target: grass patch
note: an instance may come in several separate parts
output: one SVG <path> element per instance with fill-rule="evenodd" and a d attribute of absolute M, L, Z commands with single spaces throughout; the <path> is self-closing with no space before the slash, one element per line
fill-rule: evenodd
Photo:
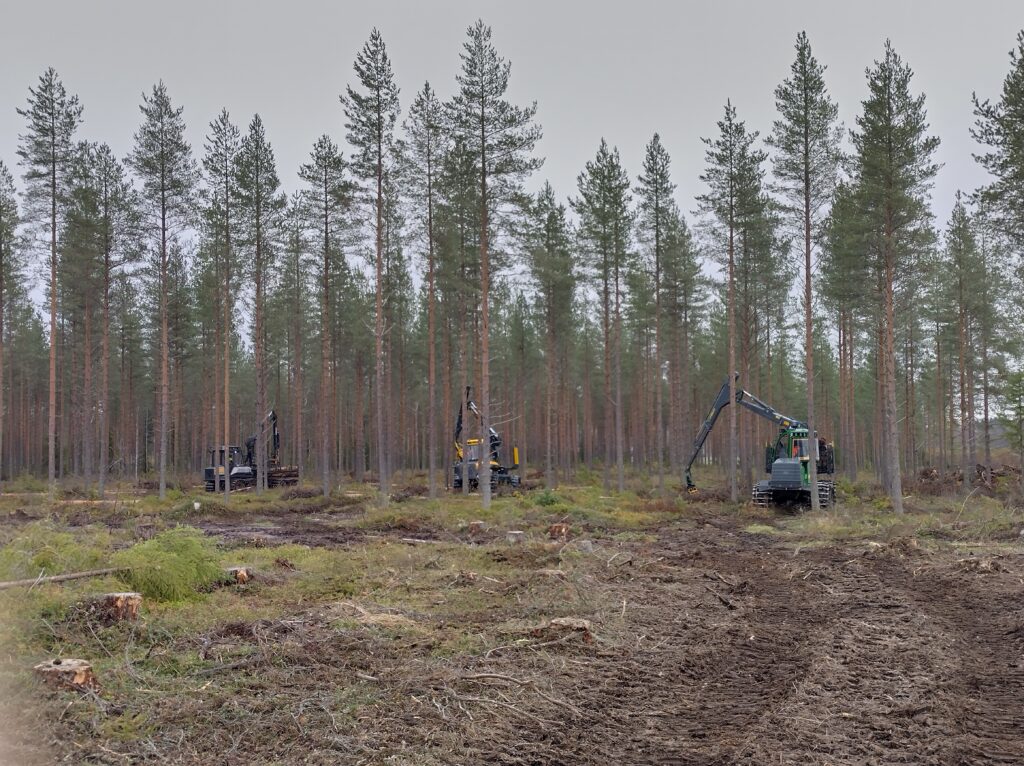
<path fill-rule="evenodd" d="M 749 534 L 771 535 L 775 535 L 779 533 L 779 530 L 772 526 L 762 523 L 754 523 L 745 527 L 743 531 Z"/>
<path fill-rule="evenodd" d="M 9 544 L 0 549 L 0 579 L 19 579 L 92 569 L 105 566 L 112 539 L 108 531 L 98 528 L 90 528 L 77 535 L 60 528 L 51 520 L 40 520 L 26 524 L 15 531 Z"/>

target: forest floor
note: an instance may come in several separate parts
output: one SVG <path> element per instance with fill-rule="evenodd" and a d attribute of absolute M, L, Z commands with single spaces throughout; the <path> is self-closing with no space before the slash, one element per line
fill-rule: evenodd
<path fill-rule="evenodd" d="M 222 564 L 252 566 L 256 579 L 169 604 L 146 600 L 139 620 L 103 626 L 73 607 L 84 596 L 125 587 L 113 578 L 0 592 L 1 763 L 206 764 L 993 764 L 1024 763 L 1024 514 L 1013 503 L 975 495 L 966 501 L 921 496 L 907 499 L 908 513 L 896 518 L 868 493 L 846 494 L 838 509 L 817 514 L 780 514 L 722 502 L 714 491 L 694 499 L 653 500 L 633 493 L 605 498 L 598 487 L 572 487 L 500 498 L 484 513 L 476 497 L 427 500 L 415 486 L 385 508 L 376 507 L 369 488 L 349 488 L 329 499 L 279 492 L 239 495 L 228 509 L 208 496 L 176 494 L 165 503 L 127 493 L 112 504 L 69 499 L 53 505 L 31 493 L 0 498 L 0 576 L 21 576 L 26 559 L 65 571 L 102 565 L 112 552 L 178 523 L 196 526 L 217 542 Z M 32 678 L 31 665 L 54 656 L 90 659 L 102 686 L 96 692 L 46 691 Z M 550 524 L 568 524 L 567 539 L 550 540 Z M 507 530 L 525 531 L 523 542 L 507 542 Z"/>

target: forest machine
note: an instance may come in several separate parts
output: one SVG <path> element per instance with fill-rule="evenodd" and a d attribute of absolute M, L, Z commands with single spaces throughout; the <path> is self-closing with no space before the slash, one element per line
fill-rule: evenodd
<path fill-rule="evenodd" d="M 256 445 L 261 432 L 266 440 L 268 469 L 266 486 L 271 487 L 296 484 L 298 480 L 298 469 L 291 466 L 280 466 L 279 461 L 280 437 L 277 425 L 277 416 L 275 411 L 271 410 L 262 421 L 256 434 L 246 440 L 244 457 L 241 449 L 237 446 L 227 445 L 209 450 L 211 460 L 204 472 L 205 489 L 209 492 L 223 491 L 225 472 L 229 477 L 231 490 L 255 486 L 257 479 Z"/>
<path fill-rule="evenodd" d="M 813 439 L 808 439 L 808 427 L 805 422 L 786 416 L 737 385 L 735 391 L 736 403 L 775 423 L 780 429 L 774 444 L 765 444 L 765 471 L 770 477 L 759 481 L 752 487 L 752 499 L 755 505 L 766 507 L 772 505 L 810 505 L 809 460 L 816 459 L 819 505 L 825 509 L 835 503 L 834 464 L 834 447 L 815 435 Z M 730 382 L 727 377 L 694 441 L 693 450 L 686 464 L 687 491 L 694 494 L 697 490 L 691 478 L 691 468 L 722 411 L 729 403 Z M 738 381 L 739 374 L 734 372 L 734 380 Z M 817 455 L 810 455 L 813 447 Z"/>
<path fill-rule="evenodd" d="M 462 490 L 464 472 L 470 489 L 478 489 L 481 454 L 481 438 L 467 438 L 464 445 L 461 441 L 463 426 L 463 406 L 460 405 L 454 436 L 455 458 L 453 469 L 452 486 L 454 490 Z M 520 484 L 520 476 L 511 472 L 519 468 L 518 447 L 512 446 L 512 464 L 507 466 L 501 462 L 502 439 L 493 427 L 489 427 L 490 456 L 490 482 L 493 491 L 502 486 L 517 488 Z M 471 397 L 471 386 L 466 386 L 466 394 L 465 409 L 474 414 L 479 422 L 480 412 Z"/>

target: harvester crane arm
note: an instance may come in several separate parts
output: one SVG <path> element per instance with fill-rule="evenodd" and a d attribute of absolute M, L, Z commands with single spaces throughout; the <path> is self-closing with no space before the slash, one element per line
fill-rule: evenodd
<path fill-rule="evenodd" d="M 255 447 L 260 434 L 264 432 L 267 443 L 267 457 L 268 463 L 273 463 L 277 460 L 280 443 L 280 436 L 277 426 L 277 416 L 275 410 L 270 410 L 258 426 L 257 433 L 246 440 L 246 463 L 253 466 L 255 462 Z M 264 430 L 268 423 L 270 426 L 269 430 Z"/>
<path fill-rule="evenodd" d="M 697 490 L 691 476 L 691 468 L 722 411 L 729 403 L 729 393 L 730 381 L 727 377 L 700 429 L 693 443 L 693 449 L 686 464 L 685 475 L 688 491 L 693 492 Z M 752 394 L 738 387 L 734 390 L 736 402 L 758 415 L 767 419 L 781 427 L 806 427 L 805 423 L 782 414 Z M 734 372 L 734 380 L 738 380 L 739 374 Z"/>

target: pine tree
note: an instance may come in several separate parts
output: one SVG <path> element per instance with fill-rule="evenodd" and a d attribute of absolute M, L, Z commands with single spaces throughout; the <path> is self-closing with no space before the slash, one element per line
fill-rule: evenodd
<path fill-rule="evenodd" d="M 682 467 L 682 447 L 694 430 L 692 424 L 692 374 L 694 367 L 692 355 L 694 336 L 699 325 L 705 302 L 703 296 L 706 286 L 691 233 L 681 212 L 675 208 L 667 219 L 664 234 L 663 285 L 665 319 L 668 324 L 669 371 L 670 407 L 670 423 L 674 423 L 675 438 L 670 441 L 676 448 L 673 465 L 678 469 Z"/>
<path fill-rule="evenodd" d="M 222 317 L 219 333 L 222 349 L 223 374 L 221 388 L 223 396 L 222 416 L 223 432 L 219 422 L 214 423 L 215 442 L 218 448 L 229 444 L 231 427 L 230 382 L 233 306 L 232 280 L 234 271 L 233 237 L 236 226 L 237 183 L 236 170 L 241 140 L 240 130 L 231 122 L 228 110 L 222 109 L 219 115 L 210 123 L 205 145 L 203 167 L 206 183 L 204 191 L 204 218 L 217 254 L 214 264 L 219 264 L 219 289 L 214 293 L 218 296 Z M 228 455 L 225 449 L 223 453 L 225 480 L 223 486 L 225 503 L 230 502 L 230 489 Z M 215 374 L 215 392 L 217 387 Z"/>
<path fill-rule="evenodd" d="M 478 324 L 479 247 L 477 222 L 480 192 L 474 158 L 462 141 L 456 138 L 443 158 L 438 186 L 437 237 L 437 286 L 443 338 L 442 388 L 444 393 L 442 411 L 453 419 L 464 394 L 465 386 L 472 384 L 471 371 L 475 345 L 471 341 L 471 336 Z M 452 452 L 446 452 L 445 476 L 452 477 Z M 469 477 L 462 475 L 462 493 L 469 494 Z M 462 471 L 466 471 L 468 461 L 462 461 Z"/>
<path fill-rule="evenodd" d="M 1017 34 L 1015 49 L 1010 51 L 1010 71 L 1004 79 L 999 100 L 995 103 L 972 96 L 976 122 L 971 134 L 985 149 L 974 157 L 994 179 L 983 191 L 984 196 L 991 204 L 991 216 L 1019 248 L 1024 241 L 1024 29 Z"/>
<path fill-rule="evenodd" d="M 881 449 L 880 474 L 895 512 L 903 513 L 896 387 L 896 285 L 898 277 L 906 275 L 905 267 L 928 222 L 927 192 L 938 168 L 930 159 L 938 144 L 938 138 L 926 136 L 928 127 L 924 105 L 924 95 L 915 96 L 910 93 L 911 71 L 887 41 L 883 59 L 867 72 L 869 94 L 851 137 L 855 151 L 854 164 L 861 204 L 867 216 L 868 242 L 879 298 L 879 384 L 881 425 L 880 444 Z"/>
<path fill-rule="evenodd" d="M 969 492 L 976 463 L 972 456 L 974 451 L 972 441 L 974 414 L 969 391 L 969 371 L 973 364 L 969 340 L 975 312 L 975 295 L 970 283 L 980 270 L 976 241 L 974 236 L 973 223 L 964 204 L 961 194 L 957 192 L 955 203 L 946 229 L 944 275 L 951 282 L 952 304 L 956 314 L 961 465 L 963 481 L 962 488 L 965 493 Z"/>
<path fill-rule="evenodd" d="M 727 102 L 723 119 L 718 122 L 719 136 L 714 139 L 702 139 L 707 147 L 705 155 L 707 167 L 700 179 L 708 186 L 708 192 L 698 198 L 703 213 L 712 215 L 718 224 L 717 247 L 724 247 L 727 273 L 727 319 L 729 400 L 735 402 L 736 383 L 733 373 L 736 369 L 736 249 L 738 233 L 750 202 L 750 194 L 745 194 L 765 157 L 764 152 L 752 148 L 758 132 L 748 133 L 744 122 L 737 119 L 736 111 L 731 102 Z M 729 406 L 728 471 L 731 502 L 738 502 L 739 497 L 736 467 L 739 454 L 737 407 Z"/>
<path fill-rule="evenodd" d="M 74 155 L 74 133 L 81 121 L 82 108 L 76 95 L 68 95 L 56 71 L 50 67 L 40 78 L 37 88 L 30 88 L 27 108 L 16 111 L 27 120 L 27 132 L 19 136 L 18 154 L 25 170 L 24 179 L 26 186 L 24 218 L 33 223 L 49 227 L 50 253 L 50 277 L 48 286 L 50 310 L 49 347 L 48 462 L 49 499 L 54 500 L 56 489 L 57 360 L 58 240 L 57 233 L 66 178 Z"/>
<path fill-rule="evenodd" d="M 279 357 L 288 370 L 289 400 L 292 454 L 301 483 L 305 476 L 306 450 L 304 420 L 306 352 L 305 345 L 311 317 L 314 313 L 314 305 L 311 299 L 315 288 L 309 276 L 316 273 L 317 259 L 309 241 L 309 226 L 305 202 L 301 194 L 292 195 L 282 219 L 282 256 L 276 288 L 272 297 L 271 320 L 280 344 Z"/>
<path fill-rule="evenodd" d="M 490 401 L 490 333 L 489 296 L 491 275 L 490 236 L 497 223 L 497 214 L 502 204 L 507 203 L 518 190 L 523 178 L 542 164 L 541 159 L 529 156 L 541 135 L 541 128 L 534 124 L 536 102 L 525 108 L 515 106 L 505 99 L 512 64 L 499 56 L 491 41 L 492 29 L 479 20 L 467 30 L 467 39 L 463 45 L 461 73 L 456 77 L 459 89 L 450 105 L 451 120 L 455 130 L 475 158 L 480 186 L 479 222 L 480 278 L 480 445 L 488 445 L 491 424 Z M 480 463 L 479 480 L 484 508 L 489 508 L 491 497 L 490 461 L 484 453 Z"/>
<path fill-rule="evenodd" d="M 636 192 L 639 196 L 638 232 L 648 240 L 653 269 L 654 314 L 655 328 L 655 390 L 656 462 L 659 494 L 665 494 L 665 432 L 662 373 L 665 356 L 662 329 L 662 301 L 665 236 L 671 220 L 678 214 L 672 196 L 676 187 L 670 176 L 670 157 L 661 142 L 659 134 L 655 133 L 646 150 L 642 173 L 639 177 Z"/>
<path fill-rule="evenodd" d="M 374 383 L 380 498 L 382 504 L 386 504 L 389 498 L 388 449 L 385 433 L 384 402 L 385 393 L 384 254 L 384 183 L 391 164 L 394 145 L 394 130 L 399 114 L 399 92 L 382 36 L 375 27 L 357 57 L 354 66 L 362 93 L 348 86 L 341 100 L 346 118 L 347 141 L 356 149 L 351 167 L 357 177 L 374 185 L 375 190 L 370 192 L 375 210 L 375 342 L 376 362 Z"/>
<path fill-rule="evenodd" d="M 614 458 L 617 469 L 617 485 L 620 492 L 624 490 L 624 441 L 621 376 L 622 311 L 624 276 L 629 270 L 629 245 L 632 223 L 630 212 L 629 178 L 621 164 L 618 149 L 609 149 L 606 141 L 602 139 L 594 160 L 588 162 L 577 180 L 579 196 L 572 204 L 580 218 L 579 233 L 591 269 L 598 282 L 604 353 L 604 438 L 605 442 L 604 491 L 610 491 L 610 469 Z"/>
<path fill-rule="evenodd" d="M 869 264 L 863 256 L 867 246 L 867 225 L 858 198 L 857 186 L 840 182 L 835 190 L 831 207 L 823 226 L 823 244 L 820 262 L 819 293 L 825 303 L 834 313 L 837 327 L 839 362 L 839 459 L 849 480 L 855 481 L 858 474 L 855 380 L 855 359 L 865 318 L 865 309 L 871 305 Z"/>
<path fill-rule="evenodd" d="M 425 240 L 427 263 L 427 327 L 428 381 L 427 408 L 428 474 L 429 496 L 434 499 L 437 495 L 437 395 L 436 352 L 437 340 L 436 317 L 436 265 L 434 219 L 439 169 L 448 144 L 442 105 L 428 82 L 415 97 L 404 125 L 409 140 L 405 155 L 407 167 L 406 173 L 410 180 L 413 198 L 419 211 L 420 224 Z"/>
<path fill-rule="evenodd" d="M 576 262 L 570 235 L 565 206 L 558 203 L 551 185 L 546 183 L 531 202 L 528 212 L 528 226 L 524 243 L 531 275 L 536 286 L 538 307 L 541 315 L 545 338 L 545 360 L 546 376 L 544 413 L 545 467 L 545 483 L 548 488 L 556 487 L 555 458 L 556 446 L 555 429 L 561 425 L 554 422 L 557 410 L 559 422 L 564 416 L 563 411 L 556 407 L 556 396 L 566 375 L 567 352 L 566 343 L 572 331 L 572 318 L 576 286 Z"/>
<path fill-rule="evenodd" d="M 1007 374 L 1003 394 L 1003 409 L 999 419 L 1006 434 L 1008 443 L 1016 452 L 1019 457 L 1020 464 L 1024 466 L 1024 370 L 1017 370 Z M 1020 480 L 1022 490 L 1024 488 L 1024 473 Z"/>
<path fill-rule="evenodd" d="M 99 494 L 103 498 L 109 466 L 110 428 L 110 335 L 111 285 L 117 271 L 131 265 L 138 257 L 136 238 L 138 223 L 136 195 L 121 163 L 107 144 L 100 144 L 92 154 L 92 172 L 97 195 L 97 210 L 99 217 L 99 247 L 101 255 L 102 308 L 101 375 L 99 403 L 99 440 L 100 444 L 98 484 Z"/>
<path fill-rule="evenodd" d="M 267 138 L 261 118 L 258 114 L 253 117 L 239 150 L 237 168 L 238 212 L 241 246 L 247 249 L 253 284 L 253 340 L 256 392 L 256 422 L 258 426 L 256 447 L 257 475 L 257 493 L 267 488 L 268 457 L 267 453 L 266 416 L 270 410 L 267 391 L 267 365 L 265 304 L 269 280 L 276 256 L 276 244 L 275 239 L 285 205 L 285 199 L 279 190 L 280 185 L 273 152 Z"/>
<path fill-rule="evenodd" d="M 0 486 L 2 486 L 2 476 L 4 459 L 7 455 L 4 445 L 6 407 L 3 392 L 5 377 L 5 349 L 6 334 L 9 330 L 6 321 L 12 294 L 17 288 L 19 268 L 19 251 L 17 234 L 20 218 L 12 174 L 4 163 L 0 160 Z"/>
<path fill-rule="evenodd" d="M 841 127 L 837 124 L 838 107 L 830 98 L 824 82 L 825 67 L 814 57 L 806 33 L 799 32 L 796 43 L 796 58 L 791 67 L 791 76 L 775 90 L 776 105 L 779 115 L 767 143 L 775 149 L 774 170 L 790 214 L 803 241 L 804 269 L 804 327 L 808 428 L 812 438 L 816 430 L 812 269 L 814 242 L 837 180 L 840 157 Z M 808 461 L 812 510 L 819 509 L 816 460 Z"/>
<path fill-rule="evenodd" d="M 151 95 L 143 94 L 142 112 L 144 121 L 135 135 L 135 145 L 128 162 L 141 181 L 141 200 L 145 228 L 154 241 L 160 321 L 159 474 L 159 491 L 161 500 L 166 496 L 167 453 L 170 410 L 170 346 L 168 322 L 169 263 L 171 244 L 179 230 L 192 222 L 194 194 L 198 173 L 184 131 L 183 107 L 175 108 L 162 81 L 153 87 Z"/>
<path fill-rule="evenodd" d="M 346 166 L 339 149 L 328 136 L 323 135 L 315 143 L 308 162 L 300 167 L 299 176 L 307 185 L 303 192 L 302 203 L 307 223 L 314 236 L 319 253 L 320 336 L 320 410 L 318 415 L 320 442 L 320 464 L 323 493 L 325 497 L 330 494 L 330 418 L 332 409 L 330 362 L 332 358 L 330 320 L 331 314 L 332 276 L 337 270 L 336 260 L 343 259 L 340 250 L 340 239 L 345 222 L 344 217 L 351 194 L 351 187 L 346 178 Z"/>

